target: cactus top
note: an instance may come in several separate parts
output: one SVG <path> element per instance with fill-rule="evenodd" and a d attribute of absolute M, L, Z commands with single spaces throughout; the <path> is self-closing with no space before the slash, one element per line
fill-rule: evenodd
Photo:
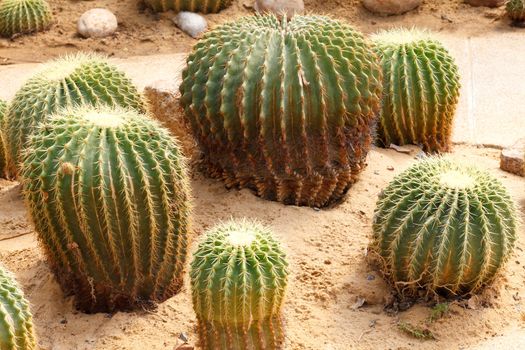
<path fill-rule="evenodd" d="M 287 282 L 287 263 L 285 259 L 285 255 L 277 241 L 273 238 L 269 229 L 255 222 L 247 220 L 223 222 L 210 230 L 199 245 L 191 265 L 191 279 L 193 299 L 195 311 L 198 317 L 210 321 L 248 324 L 253 321 L 257 321 L 279 314 Z"/>
<path fill-rule="evenodd" d="M 29 305 L 15 279 L 1 264 L 0 266 L 0 349 L 5 350 L 31 350 L 36 348 L 36 344 L 32 321 L 32 316 L 29 309 Z"/>
<path fill-rule="evenodd" d="M 515 205 L 504 185 L 497 179 L 488 173 L 475 167 L 459 164 L 449 158 L 431 157 L 417 163 L 396 177 L 383 192 L 378 200 L 373 226 L 375 243 L 371 247 L 381 255 L 386 275 L 405 289 L 413 291 L 415 286 L 426 286 L 432 291 L 443 289 L 454 294 L 466 294 L 477 290 L 492 280 L 498 270 L 509 257 L 515 243 L 517 222 Z"/>

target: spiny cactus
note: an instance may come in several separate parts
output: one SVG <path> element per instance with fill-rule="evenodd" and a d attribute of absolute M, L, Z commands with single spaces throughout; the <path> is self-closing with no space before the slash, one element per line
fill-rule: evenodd
<path fill-rule="evenodd" d="M 279 244 L 273 237 L 269 229 L 255 222 L 244 219 L 220 224 L 208 232 L 195 253 L 190 272 L 193 304 L 197 316 L 199 337 L 203 349 L 245 350 L 254 349 L 280 349 L 284 338 L 281 310 L 287 282 L 287 262 Z"/>
<path fill-rule="evenodd" d="M 189 186 L 184 159 L 174 138 L 155 121 L 130 109 L 125 110 L 107 106 L 89 107 L 84 106 L 64 111 L 46 118 L 29 138 L 21 171 L 25 198 L 39 238 L 59 282 L 65 291 L 75 293 L 78 308 L 87 313 L 129 309 L 162 301 L 174 295 L 181 289 L 189 235 Z"/>
<path fill-rule="evenodd" d="M 36 349 L 36 342 L 33 328 L 32 317 L 30 310 L 29 305 L 15 279 L 9 271 L 0 264 L 0 349 L 5 350 L 31 350 Z"/>
<path fill-rule="evenodd" d="M 525 20 L 525 0 L 509 0 L 506 4 L 506 12 L 508 16 L 512 21 L 519 22 L 524 22 Z"/>
<path fill-rule="evenodd" d="M 449 150 L 454 116 L 459 96 L 460 86 L 458 68 L 450 54 L 437 40 L 433 39 L 429 32 L 416 29 L 396 29 L 378 33 L 372 38 L 383 67 L 383 97 L 381 117 L 378 128 L 379 143 L 387 148 L 391 143 L 399 145 L 410 144 L 420 144 L 426 152 L 443 152 Z"/>
<path fill-rule="evenodd" d="M 6 152 L 4 139 L 3 132 L 1 127 L 3 123 L 5 113 L 7 106 L 6 102 L 2 100 L 0 100 L 0 178 L 5 176 L 6 160 Z"/>
<path fill-rule="evenodd" d="M 91 54 L 78 54 L 61 58 L 47 64 L 42 71 L 26 82 L 17 93 L 6 113 L 3 131 L 6 138 L 6 142 L 8 165 L 8 172 L 13 176 L 17 174 L 17 167 L 20 160 L 20 155 L 27 138 L 38 124 L 48 115 L 57 111 L 61 108 L 82 104 L 105 104 L 117 106 L 130 107 L 142 112 L 146 109 L 143 99 L 131 81 L 118 69 L 106 61 L 104 57 Z"/>
<path fill-rule="evenodd" d="M 371 141 L 371 129 L 378 113 L 381 89 L 381 72 L 375 55 L 361 34 L 347 25 L 323 16 L 295 16 L 289 21 L 270 15 L 245 17 L 236 22 L 225 24 L 208 33 L 197 43 L 188 59 L 181 86 L 181 104 L 202 153 L 203 167 L 210 176 L 224 179 L 228 187 L 252 188 L 261 197 L 290 204 L 322 207 L 341 198 L 356 179 L 359 172 L 363 169 Z"/>
<path fill-rule="evenodd" d="M 516 238 L 516 210 L 515 205 L 504 186 L 495 178 L 486 172 L 473 167 L 458 164 L 447 158 L 432 157 L 417 163 L 395 178 L 383 192 L 378 200 L 373 227 L 374 235 L 370 250 L 380 257 L 384 274 L 401 291 L 409 295 L 416 294 L 418 287 L 431 292 L 460 295 L 474 293 L 491 282 L 498 271 L 511 254 Z"/>
<path fill-rule="evenodd" d="M 11 37 L 14 35 L 42 31 L 47 29 L 51 26 L 53 19 L 52 11 L 46 0 L 2 0 L 0 3 L 0 36 Z"/>
<path fill-rule="evenodd" d="M 207 13 L 216 13 L 227 7 L 231 5 L 232 0 L 145 0 L 146 5 L 152 9 L 156 12 L 162 12 L 172 10 L 176 12 L 185 11 Z"/>

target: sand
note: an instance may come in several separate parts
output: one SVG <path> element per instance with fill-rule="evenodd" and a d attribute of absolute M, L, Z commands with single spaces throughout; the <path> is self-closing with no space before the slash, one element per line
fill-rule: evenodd
<path fill-rule="evenodd" d="M 515 253 L 495 285 L 473 299 L 451 301 L 449 314 L 431 324 L 426 321 L 436 300 L 398 304 L 391 289 L 366 262 L 366 250 L 371 234 L 371 222 L 377 195 L 395 175 L 414 163 L 418 150 L 414 148 L 409 155 L 390 150 L 374 149 L 368 155 L 368 166 L 342 203 L 332 208 L 317 211 L 310 208 L 287 206 L 262 200 L 247 190 L 226 190 L 222 183 L 194 174 L 192 180 L 195 208 L 193 231 L 195 243 L 201 234 L 219 221 L 234 217 L 257 218 L 272 228 L 285 247 L 291 264 L 290 286 L 285 306 L 286 324 L 286 349 L 442 349 L 507 348 L 525 336 L 525 227 L 521 226 Z M 108 349 L 175 349 L 180 333 L 186 333 L 192 345 L 196 343 L 196 321 L 191 305 L 188 282 L 180 293 L 159 306 L 155 312 L 144 312 L 86 315 L 75 311 L 71 298 L 65 298 L 43 258 L 21 197 L 19 183 L 0 180 L 0 258 L 17 276 L 32 306 L 40 347 L 45 350 Z M 85 1 L 49 0 L 58 21 L 50 31 L 33 36 L 18 37 L 12 40 L 0 39 L 0 64 L 43 61 L 67 52 L 82 50 L 94 50 L 118 57 L 188 51 L 195 41 L 182 33 L 171 23 L 172 14 L 154 15 L 132 0 L 109 0 Z M 488 31 L 511 31 L 507 20 L 499 19 L 502 9 L 471 8 L 457 0 L 426 0 L 420 9 L 403 16 L 383 18 L 371 15 L 359 5 L 359 0 L 305 0 L 307 9 L 344 18 L 366 33 L 401 24 L 417 25 L 464 36 L 481 36 Z M 520 206 L 520 215 L 525 216 L 525 180 L 498 170 L 499 150 L 456 145 L 451 156 L 475 163 L 502 179 Z M 113 37 L 102 39 L 81 39 L 75 34 L 76 22 L 81 13 L 95 6 L 112 9 L 119 19 L 119 32 Z M 250 12 L 250 0 L 237 0 L 233 6 L 220 14 L 206 16 L 212 26 Z M 436 340 L 417 340 L 399 331 L 396 325 L 401 320 L 427 328 L 435 335 Z"/>

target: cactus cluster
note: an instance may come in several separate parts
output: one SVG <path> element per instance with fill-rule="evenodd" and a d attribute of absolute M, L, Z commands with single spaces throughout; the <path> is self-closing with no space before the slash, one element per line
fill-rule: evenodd
<path fill-rule="evenodd" d="M 509 0 L 506 4 L 506 12 L 508 16 L 512 21 L 519 22 L 524 22 L 525 20 L 525 0 Z"/>
<path fill-rule="evenodd" d="M 11 37 L 18 34 L 31 33 L 46 30 L 51 26 L 53 19 L 52 11 L 46 0 L 2 0 L 0 3 L 0 36 L 7 37 Z"/>
<path fill-rule="evenodd" d="M 388 31 L 383 31 L 373 36 L 374 47 L 381 60 L 383 71 L 383 96 L 381 116 L 378 128 L 378 142 L 387 148 L 391 143 L 399 145 L 410 144 L 419 144 L 428 152 L 444 152 L 449 150 L 454 117 L 459 97 L 460 86 L 458 68 L 452 57 L 440 42 L 432 38 L 430 33 L 417 29 L 396 29 Z"/>
<path fill-rule="evenodd" d="M 45 66 L 42 71 L 26 82 L 16 94 L 6 113 L 3 128 L 6 139 L 7 158 L 8 162 L 7 167 L 9 173 L 13 176 L 17 174 L 20 155 L 28 136 L 33 132 L 37 125 L 49 115 L 63 108 L 81 104 L 104 104 L 116 106 L 130 107 L 142 112 L 146 109 L 143 98 L 138 92 L 136 88 L 123 72 L 107 62 L 103 57 L 92 54 L 77 54 L 55 60 Z"/>
<path fill-rule="evenodd" d="M 32 317 L 30 310 L 29 305 L 15 279 L 9 271 L 0 265 L 0 349 L 5 350 L 31 350 L 36 349 L 36 341 L 33 328 Z"/>
<path fill-rule="evenodd" d="M 180 87 L 182 108 L 202 154 L 202 166 L 209 176 L 223 179 L 228 187 L 251 188 L 261 197 L 289 204 L 322 207 L 340 199 L 356 180 L 358 173 L 365 167 L 365 159 L 372 140 L 372 128 L 379 110 L 381 89 L 381 70 L 375 54 L 361 34 L 344 23 L 322 16 L 294 16 L 290 21 L 271 15 L 245 17 L 235 22 L 222 25 L 209 32 L 198 42 L 189 56 Z"/>
<path fill-rule="evenodd" d="M 7 105 L 5 101 L 1 100 L 0 101 L 0 178 L 4 177 L 6 174 L 5 175 L 6 165 L 6 152 L 4 139 L 3 132 L 1 127 L 3 123 L 4 117 L 6 111 Z"/>
<path fill-rule="evenodd" d="M 217 225 L 207 233 L 195 253 L 190 272 L 193 303 L 198 322 L 198 331 L 202 348 L 208 350 L 222 349 L 227 350 L 281 349 L 284 337 L 281 309 L 287 283 L 287 263 L 283 252 L 279 244 L 273 237 L 269 229 L 255 222 L 247 220 L 232 221 Z"/>
<path fill-rule="evenodd" d="M 122 109 L 106 106 L 80 106 L 50 116 L 40 124 L 28 141 L 21 169 L 24 196 L 38 236 L 57 279 L 65 291 L 75 294 L 77 307 L 86 312 L 107 312 L 144 306 L 167 299 L 179 291 L 182 282 L 189 236 L 190 194 L 184 159 L 174 138 L 156 122 L 132 109 Z"/>
<path fill-rule="evenodd" d="M 193 12 L 210 13 L 216 13 L 227 7 L 231 5 L 232 0 L 145 0 L 146 5 L 156 12 L 162 12 L 172 10 L 176 12 L 185 11 Z"/>
<path fill-rule="evenodd" d="M 515 205 L 504 186 L 495 178 L 486 172 L 470 166 L 460 165 L 447 158 L 431 157 L 417 163 L 395 178 L 382 193 L 378 201 L 373 226 L 374 233 L 371 251 L 375 252 L 381 262 L 383 274 L 404 294 L 416 295 L 419 287 L 429 292 L 457 295 L 464 295 L 475 292 L 492 281 L 500 268 L 509 257 L 517 237 L 516 229 L 517 217 Z"/>

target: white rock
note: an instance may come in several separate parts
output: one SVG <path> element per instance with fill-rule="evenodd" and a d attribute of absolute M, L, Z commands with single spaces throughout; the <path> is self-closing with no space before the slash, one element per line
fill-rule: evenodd
<path fill-rule="evenodd" d="M 102 38 L 113 34 L 117 30 L 118 24 L 116 16 L 109 10 L 101 8 L 95 8 L 85 12 L 79 19 L 77 25 L 77 29 L 79 34 L 84 37 L 89 37 Z"/>
<path fill-rule="evenodd" d="M 304 4 L 303 0 L 256 0 L 254 5 L 254 9 L 258 12 L 262 13 L 266 12 L 270 12 L 279 15 L 285 13 L 289 19 L 294 14 L 302 14 L 304 11 Z"/>
<path fill-rule="evenodd" d="M 196 13 L 183 11 L 178 13 L 173 19 L 173 21 L 180 29 L 188 34 L 194 38 L 199 37 L 203 32 L 207 30 L 207 22 L 205 18 L 201 15 Z"/>
<path fill-rule="evenodd" d="M 399 15 L 414 9 L 419 6 L 422 2 L 422 0 L 361 0 L 365 8 L 374 13 L 382 15 Z"/>

